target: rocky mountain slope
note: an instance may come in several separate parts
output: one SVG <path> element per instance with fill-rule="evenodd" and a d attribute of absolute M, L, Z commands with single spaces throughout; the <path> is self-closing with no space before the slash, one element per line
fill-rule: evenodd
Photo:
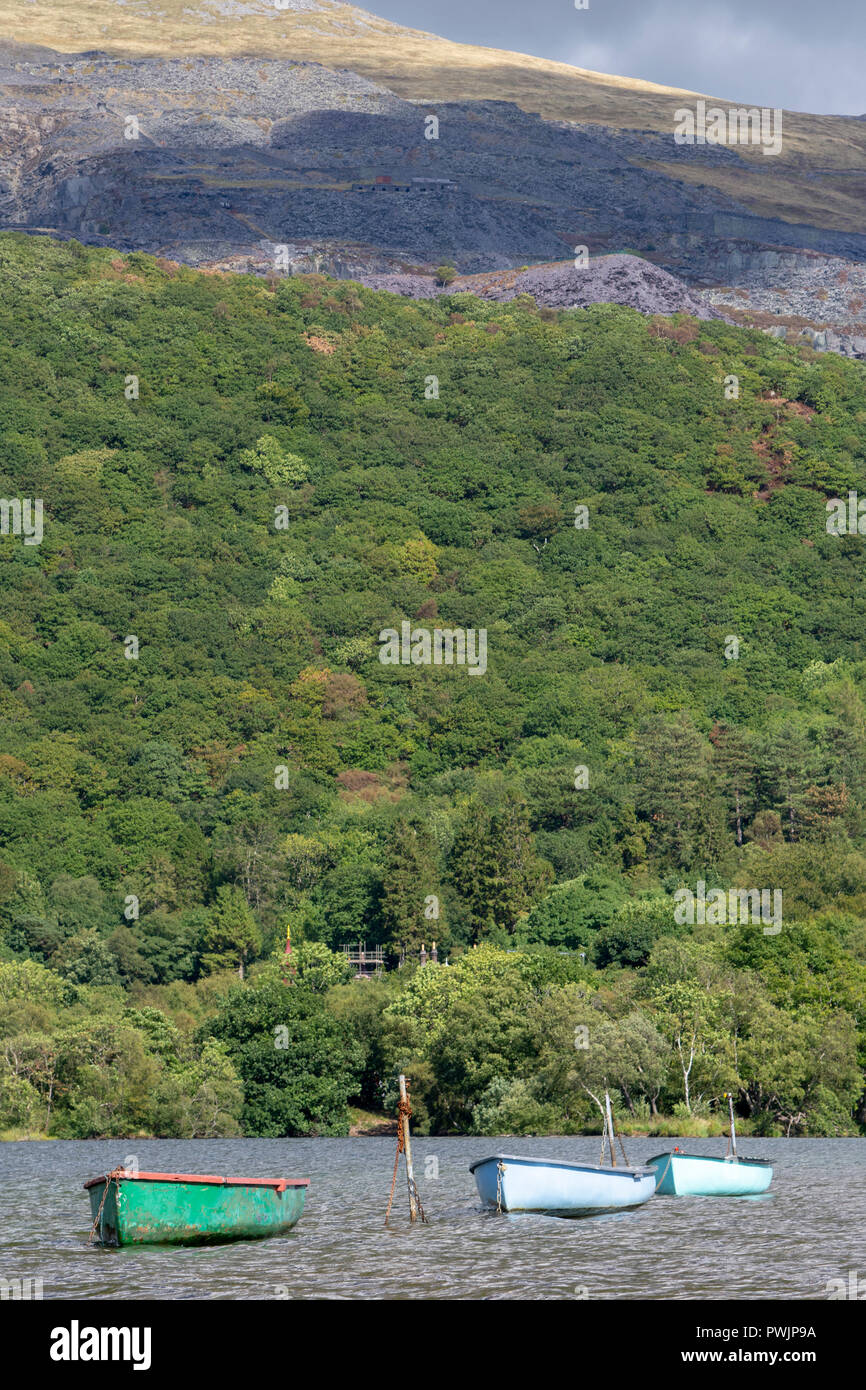
<path fill-rule="evenodd" d="M 585 303 L 585 293 L 608 294 L 625 304 L 658 298 L 649 262 L 717 296 L 693 302 L 769 328 L 813 331 L 815 345 L 860 354 L 859 314 L 823 291 L 842 266 L 866 264 L 866 234 L 860 210 L 866 181 L 866 131 L 862 122 L 834 117 L 785 116 L 783 152 L 770 160 L 750 146 L 676 145 L 672 112 L 695 95 L 419 35 L 332 0 L 290 0 L 279 10 L 263 0 L 210 0 L 189 6 L 176 0 L 97 0 L 30 12 L 27 33 L 56 47 L 23 44 L 20 12 L 0 3 L 0 225 L 126 249 L 146 249 L 189 264 L 253 270 L 325 271 L 364 280 L 398 276 L 408 293 L 433 294 L 432 270 L 446 259 L 465 277 L 524 270 L 546 303 Z M 635 251 L 644 261 L 620 283 L 608 269 L 585 280 L 567 273 L 579 245 L 596 257 Z M 770 267 L 783 279 L 796 269 L 797 302 L 779 295 Z"/>
<path fill-rule="evenodd" d="M 866 264 L 806 252 L 785 254 L 767 252 L 756 255 L 747 265 L 734 265 L 733 284 L 706 292 L 705 299 L 722 310 L 732 320 L 771 330 L 777 336 L 791 338 L 804 335 L 820 350 L 832 350 L 849 356 L 866 357 Z"/>
<path fill-rule="evenodd" d="M 462 44 L 390 23 L 356 7 L 325 0 L 251 0 L 54 0 L 51 5 L 22 4 L 20 0 L 0 0 L 0 37 L 68 52 L 100 51 L 127 56 L 230 57 L 268 57 L 284 61 L 310 61 L 353 70 L 410 101 L 455 103 L 504 99 L 548 119 L 604 126 L 613 131 L 650 132 L 664 136 L 665 152 L 656 154 L 656 172 L 672 173 L 671 163 L 688 183 L 710 187 L 745 206 L 753 215 L 851 232 L 859 232 L 866 175 L 866 123 L 853 118 L 785 112 L 782 155 L 768 161 L 757 148 L 744 147 L 741 167 L 693 163 L 682 170 L 672 142 L 675 109 L 694 104 L 695 94 L 645 81 L 602 74 L 522 54 Z"/>
<path fill-rule="evenodd" d="M 547 119 L 506 101 L 437 102 L 438 139 L 427 139 L 429 106 L 409 101 L 355 71 L 259 58 L 121 59 L 99 54 L 71 56 L 11 48 L 0 54 L 0 208 L 4 224 L 162 252 L 190 262 L 231 254 L 261 240 L 353 243 L 390 257 L 431 265 L 446 257 L 467 273 L 565 257 L 584 244 L 594 253 L 636 250 L 693 279 L 715 280 L 713 269 L 738 248 L 801 247 L 829 254 L 866 258 L 866 234 L 753 216 L 738 198 L 695 181 L 693 169 L 743 175 L 749 166 L 740 149 L 674 145 L 671 137 Z"/>
<path fill-rule="evenodd" d="M 681 280 L 642 258 L 628 255 L 610 255 L 591 260 L 585 267 L 576 267 L 572 261 L 536 266 L 526 270 L 476 274 L 457 277 L 448 287 L 438 287 L 434 278 L 408 274 L 370 274 L 360 277 L 368 287 L 409 295 L 414 298 L 430 298 L 437 294 L 465 292 L 486 300 L 505 302 L 528 294 L 541 306 L 555 308 L 581 308 L 600 303 L 612 303 L 633 308 L 642 313 L 668 315 L 682 312 L 699 319 L 724 318 L 724 312 L 712 306 L 703 295 L 694 292 Z"/>

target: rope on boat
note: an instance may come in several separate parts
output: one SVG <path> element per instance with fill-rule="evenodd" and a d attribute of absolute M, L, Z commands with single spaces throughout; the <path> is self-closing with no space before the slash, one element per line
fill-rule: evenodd
<path fill-rule="evenodd" d="M 396 1150 L 392 1181 L 384 1225 L 388 1225 L 393 1201 L 400 1155 L 404 1150 L 405 1146 L 404 1137 L 404 1118 L 407 1125 L 412 1112 L 411 1105 L 407 1094 L 406 1100 L 400 1099 L 398 1105 L 397 1149 Z M 417 1187 L 413 1178 L 411 1186 L 421 1220 L 423 1224 L 429 1224 L 426 1217 Z"/>
<path fill-rule="evenodd" d="M 402 1117 L 404 1106 L 411 1113 L 408 1100 L 404 1103 L 401 1099 L 399 1103 L 397 1135 L 397 1143 L 392 1180 L 384 1224 L 388 1225 L 395 1189 L 400 1154 L 403 1150 L 404 1146 Z"/>
<path fill-rule="evenodd" d="M 497 1202 L 496 1206 L 497 1214 L 502 1215 L 502 1177 L 505 1166 L 500 1160 L 497 1160 Z"/>
<path fill-rule="evenodd" d="M 101 1200 L 97 1213 L 92 1225 L 88 1241 L 88 1245 L 92 1244 L 96 1230 L 99 1227 L 106 1199 L 113 1179 L 119 1192 L 119 1187 L 118 1179 L 126 1173 L 125 1168 L 121 1165 L 114 1169 L 105 1176 L 105 1183 Z"/>
<path fill-rule="evenodd" d="M 656 1188 L 659 1189 L 666 1176 L 671 1164 L 673 1156 L 673 1152 L 669 1152 L 668 1161 L 660 1178 L 657 1179 Z"/>

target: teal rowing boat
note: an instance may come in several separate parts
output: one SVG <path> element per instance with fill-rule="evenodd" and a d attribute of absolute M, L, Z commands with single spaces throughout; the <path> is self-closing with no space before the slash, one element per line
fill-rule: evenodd
<path fill-rule="evenodd" d="M 773 1172 L 772 1164 L 767 1160 L 717 1157 L 685 1153 L 675 1150 L 646 1159 L 646 1165 L 656 1171 L 656 1193 L 661 1195 L 700 1196 L 740 1196 L 755 1195 L 764 1191 L 770 1186 Z"/>
<path fill-rule="evenodd" d="M 120 1168 L 83 1184 L 90 1194 L 93 1225 L 90 1238 L 103 1245 L 120 1246 L 143 1244 L 190 1244 L 259 1238 L 286 1233 L 302 1215 L 309 1179 L 263 1179 L 151 1172 L 135 1172 Z"/>
<path fill-rule="evenodd" d="M 647 1165 L 656 1171 L 656 1193 L 664 1195 L 719 1196 L 752 1196 L 766 1191 L 771 1183 L 773 1171 L 771 1161 L 752 1158 L 746 1159 L 738 1156 L 732 1096 L 727 1094 L 730 1114 L 730 1134 L 727 1152 L 724 1157 L 690 1154 L 680 1151 L 679 1147 L 646 1160 Z"/>

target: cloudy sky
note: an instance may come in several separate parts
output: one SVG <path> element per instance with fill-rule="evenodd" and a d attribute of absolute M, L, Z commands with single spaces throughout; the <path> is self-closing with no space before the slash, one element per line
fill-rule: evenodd
<path fill-rule="evenodd" d="M 360 4 L 385 18 L 460 41 L 525 52 L 604 72 L 640 78 L 754 104 L 815 112 L 858 115 L 866 112 L 866 3 L 862 0 L 589 0 L 588 10 L 576 11 L 573 0 L 359 0 Z"/>

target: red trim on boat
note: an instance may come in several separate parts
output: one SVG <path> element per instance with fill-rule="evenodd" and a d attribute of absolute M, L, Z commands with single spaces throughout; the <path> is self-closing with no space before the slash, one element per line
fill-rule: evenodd
<path fill-rule="evenodd" d="M 137 1171 L 119 1174 L 118 1181 L 145 1180 L 168 1182 L 201 1183 L 224 1185 L 269 1186 L 282 1193 L 287 1187 L 305 1187 L 309 1185 L 310 1179 L 274 1179 L 233 1177 L 229 1178 L 219 1175 L 207 1175 Z M 86 1181 L 83 1187 L 88 1188 L 106 1182 L 106 1177 L 102 1176 Z"/>
<path fill-rule="evenodd" d="M 281 1179 L 277 1180 L 265 1179 L 251 1179 L 235 1177 L 225 1178 L 226 1184 L 232 1184 L 273 1186 L 281 1191 L 288 1187 L 305 1186 L 309 1185 L 310 1179 Z"/>

